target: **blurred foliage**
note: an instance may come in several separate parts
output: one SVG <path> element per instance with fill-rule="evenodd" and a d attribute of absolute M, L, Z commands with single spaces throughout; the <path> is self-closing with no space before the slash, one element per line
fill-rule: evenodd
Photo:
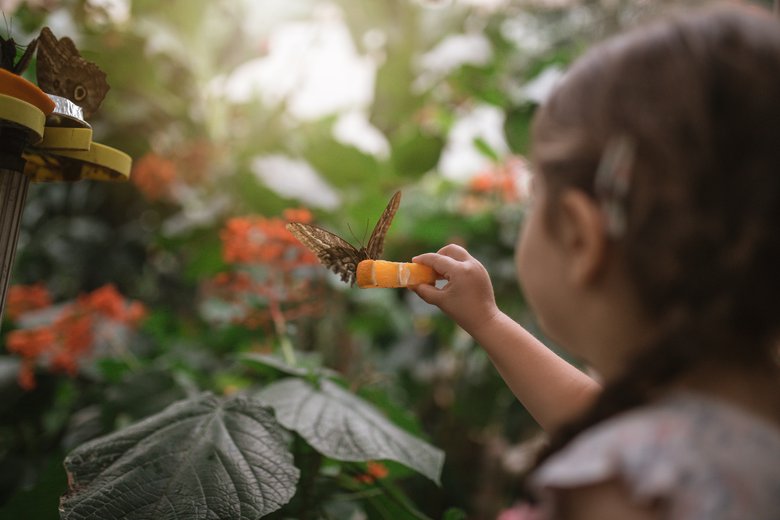
<path fill-rule="evenodd" d="M 34 185 L 27 201 L 13 279 L 16 285 L 43 283 L 54 302 L 68 302 L 111 283 L 126 298 L 142 302 L 148 312 L 139 329 L 121 335 L 119 350 L 94 350 L 71 376 L 37 365 L 35 388 L 23 391 L 17 382 L 21 359 L 8 348 L 8 335 L 29 325 L 6 315 L 0 371 L 4 400 L 0 412 L 0 517 L 58 519 L 57 502 L 66 489 L 62 460 L 76 445 L 122 429 L 182 399 L 206 391 L 223 396 L 256 391 L 281 378 L 279 370 L 246 362 L 246 356 L 275 355 L 299 366 L 334 369 L 357 395 L 381 409 L 392 422 L 447 453 L 440 486 L 398 464 L 388 463 L 389 473 L 369 478 L 365 488 L 347 493 L 327 478 L 365 470 L 312 455 L 312 448 L 298 438 L 293 445 L 305 490 L 310 479 L 327 481 L 314 497 L 297 496 L 279 515 L 303 511 L 307 500 L 317 500 L 316 518 L 491 518 L 518 498 L 517 480 L 527 462 L 526 443 L 538 433 L 536 425 L 496 375 L 484 353 L 462 331 L 406 290 L 361 291 L 343 285 L 318 265 L 282 267 L 286 256 L 231 260 L 226 246 L 231 224 L 247 231 L 244 241 L 277 239 L 288 210 L 307 209 L 316 223 L 357 244 L 373 224 L 393 191 L 402 188 L 405 197 L 387 239 L 384 258 L 400 261 L 455 241 L 464 245 L 490 270 L 500 307 L 535 331 L 514 279 L 513 245 L 521 222 L 531 119 L 538 100 L 526 88 L 551 71 L 562 69 L 588 45 L 638 20 L 646 11 L 681 3 L 687 6 L 701 2 L 583 1 L 337 0 L 151 1 L 19 1 L 7 27 L 17 42 L 27 42 L 44 25 L 74 38 L 83 55 L 106 71 L 112 89 L 92 122 L 96 141 L 129 152 L 135 164 L 131 184 L 78 183 Z M 324 39 L 334 24 L 347 30 L 355 59 L 365 60 L 373 78 L 369 100 L 306 118 L 296 112 L 296 90 L 305 80 L 292 61 L 257 95 L 232 97 L 227 86 L 258 59 L 270 60 L 282 28 L 306 28 Z M 500 114 L 500 138 L 477 132 L 464 143 L 453 138 L 463 119 L 481 108 Z M 362 114 L 372 130 L 358 130 L 359 138 L 376 131 L 382 144 L 371 149 L 339 136 L 346 112 Z M 444 157 L 465 150 L 475 167 L 461 175 L 447 175 Z M 302 166 L 327 184 L 303 176 L 296 191 L 277 181 L 298 177 Z M 458 51 L 442 54 L 444 45 L 458 37 L 476 38 Z M 301 59 L 318 47 L 314 36 Z"/>

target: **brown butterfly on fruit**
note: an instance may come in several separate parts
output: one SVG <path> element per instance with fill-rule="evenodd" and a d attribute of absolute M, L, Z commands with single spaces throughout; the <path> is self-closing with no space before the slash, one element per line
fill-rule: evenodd
<path fill-rule="evenodd" d="M 44 92 L 66 98 L 82 108 L 84 119 L 89 118 L 99 107 L 109 89 L 105 74 L 97 65 L 82 58 L 73 41 L 67 37 L 57 39 L 48 27 L 43 27 L 38 38 L 38 47 L 36 71 L 38 85 Z"/>
<path fill-rule="evenodd" d="M 356 277 L 357 266 L 361 261 L 371 259 L 379 259 L 383 251 L 385 236 L 400 205 L 401 192 L 397 191 L 391 198 L 373 230 L 366 246 L 358 249 L 337 235 L 316 226 L 296 222 L 288 223 L 286 227 L 298 240 L 315 254 L 323 265 L 339 275 L 342 281 L 354 284 Z"/>

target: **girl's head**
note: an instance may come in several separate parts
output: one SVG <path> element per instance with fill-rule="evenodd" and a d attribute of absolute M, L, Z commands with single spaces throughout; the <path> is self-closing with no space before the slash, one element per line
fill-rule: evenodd
<path fill-rule="evenodd" d="M 558 204 L 571 191 L 588 194 L 596 207 L 604 203 L 595 187 L 597 170 L 612 142 L 629 142 L 632 150 L 627 191 L 616 201 L 625 216 L 625 227 L 607 240 L 613 258 L 617 258 L 644 315 L 656 326 L 651 343 L 638 350 L 623 374 L 610 381 L 589 413 L 552 440 L 549 455 L 584 428 L 626 408 L 641 404 L 694 367 L 715 364 L 748 368 L 771 363 L 780 343 L 780 46 L 780 22 L 757 8 L 730 6 L 693 12 L 639 29 L 600 45 L 578 60 L 537 114 L 534 123 L 533 159 L 545 191 L 544 220 L 554 235 Z"/>
<path fill-rule="evenodd" d="M 620 139 L 632 143 L 629 191 L 618 202 L 625 214 L 625 227 L 613 242 L 644 311 L 659 325 L 658 344 L 691 361 L 705 358 L 751 363 L 766 360 L 776 346 L 780 324 L 780 99 L 780 23 L 769 14 L 754 8 L 724 7 L 691 13 L 628 33 L 598 46 L 577 61 L 548 101 L 539 109 L 534 124 L 533 159 L 549 195 L 547 221 L 555 220 L 556 198 L 571 188 L 590 194 L 598 202 L 595 174 L 609 146 Z"/>

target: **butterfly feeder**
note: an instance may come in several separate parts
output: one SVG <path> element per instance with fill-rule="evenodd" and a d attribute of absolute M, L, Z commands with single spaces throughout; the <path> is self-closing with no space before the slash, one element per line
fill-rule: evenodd
<path fill-rule="evenodd" d="M 43 28 L 39 37 L 29 44 L 21 59 L 15 62 L 16 45 L 3 39 L 0 74 L 0 316 L 1 320 L 17 244 L 22 212 L 30 183 L 89 180 L 106 181 L 126 181 L 129 177 L 132 161 L 128 155 L 118 150 L 92 141 L 92 129 L 85 119 L 96 110 L 108 89 L 104 73 L 94 64 L 82 59 L 70 38 L 57 39 L 48 28 Z M 19 76 L 37 48 L 37 85 Z M 92 84 L 81 82 L 73 72 L 74 67 L 87 72 L 86 77 Z M 13 49 L 14 55 L 8 58 L 8 49 Z"/>

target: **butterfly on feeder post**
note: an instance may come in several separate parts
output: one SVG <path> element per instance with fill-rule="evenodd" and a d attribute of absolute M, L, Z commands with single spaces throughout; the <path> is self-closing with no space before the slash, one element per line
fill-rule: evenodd
<path fill-rule="evenodd" d="M 345 240 L 330 232 L 316 226 L 296 222 L 288 223 L 286 227 L 298 240 L 315 254 L 323 265 L 340 276 L 342 281 L 354 284 L 356 277 L 357 266 L 361 261 L 370 259 L 374 260 L 379 259 L 383 252 L 385 236 L 400 205 L 401 192 L 397 191 L 390 200 L 375 226 L 365 247 L 356 248 Z"/>
<path fill-rule="evenodd" d="M 27 46 L 19 60 L 16 60 L 17 50 L 17 45 L 13 38 L 4 38 L 0 35 L 0 67 L 20 76 L 25 71 L 37 47 L 37 38 L 32 40 Z"/>
<path fill-rule="evenodd" d="M 99 107 L 109 89 L 105 74 L 97 65 L 82 58 L 73 41 L 67 37 L 57 39 L 48 27 L 43 27 L 38 38 L 38 48 L 36 70 L 38 86 L 46 93 L 66 98 L 82 108 L 84 120 L 89 118 Z"/>

